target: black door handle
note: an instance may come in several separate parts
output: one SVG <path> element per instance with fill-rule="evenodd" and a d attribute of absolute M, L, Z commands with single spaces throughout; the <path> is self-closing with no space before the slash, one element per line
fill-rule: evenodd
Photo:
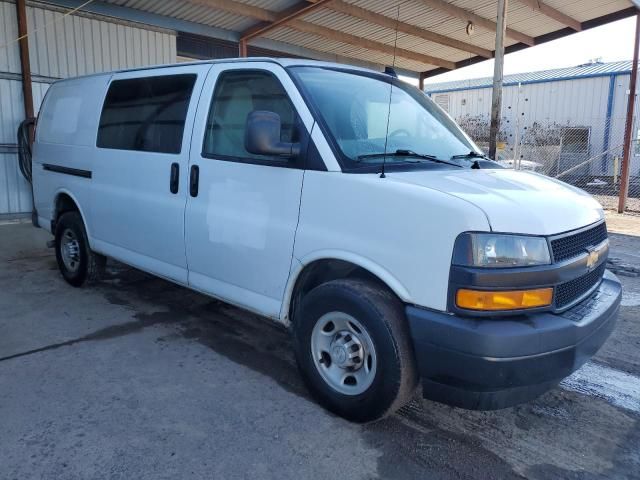
<path fill-rule="evenodd" d="M 189 181 L 190 195 L 195 198 L 198 194 L 199 178 L 199 167 L 196 165 L 192 165 L 190 171 L 190 183 Z"/>
<path fill-rule="evenodd" d="M 172 194 L 177 194 L 179 187 L 179 163 L 172 163 L 170 173 L 170 190 Z"/>

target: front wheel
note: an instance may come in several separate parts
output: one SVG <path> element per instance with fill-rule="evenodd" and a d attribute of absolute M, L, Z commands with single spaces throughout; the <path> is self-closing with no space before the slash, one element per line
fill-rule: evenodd
<path fill-rule="evenodd" d="M 315 288 L 305 296 L 295 316 L 293 324 L 296 358 L 306 384 L 321 404 L 331 411 L 352 421 L 363 422 L 377 420 L 391 413 L 408 401 L 414 393 L 417 381 L 414 355 L 402 304 L 392 293 L 370 281 L 351 279 L 329 281 Z"/>

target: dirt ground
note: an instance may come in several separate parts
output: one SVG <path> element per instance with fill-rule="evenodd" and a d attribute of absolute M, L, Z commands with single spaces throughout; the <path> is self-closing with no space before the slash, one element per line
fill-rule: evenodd
<path fill-rule="evenodd" d="M 612 211 L 607 211 L 605 212 L 608 231 L 613 233 L 624 234 L 634 236 L 640 236 L 640 215 L 628 214 L 619 214 Z"/>
<path fill-rule="evenodd" d="M 22 222 L 0 224 L 0 479 L 149 479 L 224 478 L 459 479 L 488 478 L 640 479 L 640 277 L 620 276 L 624 284 L 623 306 L 616 331 L 594 359 L 556 388 L 533 402 L 496 412 L 465 411 L 417 398 L 389 419 L 369 425 L 355 425 L 331 415 L 315 404 L 305 389 L 294 364 L 288 332 L 266 320 L 111 261 L 106 280 L 89 289 L 71 289 L 59 275 L 52 251 L 44 246 L 49 235 Z M 631 219 L 608 216 L 613 256 L 640 268 L 640 224 Z"/>

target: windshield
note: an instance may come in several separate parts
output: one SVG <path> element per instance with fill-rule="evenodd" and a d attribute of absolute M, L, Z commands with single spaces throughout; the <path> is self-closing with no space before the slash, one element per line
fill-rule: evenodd
<path fill-rule="evenodd" d="M 432 156 L 442 160 L 447 160 L 456 155 L 465 155 L 472 151 L 481 152 L 478 148 L 458 126 L 424 94 L 417 89 L 398 80 L 380 75 L 318 67 L 295 67 L 290 69 L 297 82 L 320 116 L 325 128 L 342 155 L 343 168 L 355 168 L 382 164 L 383 160 L 389 165 L 396 163 L 423 162 L 427 160 L 396 153 L 407 152 Z M 453 162 L 468 166 L 469 160 L 458 159 Z M 384 152 L 395 155 L 384 157 Z M 393 86 L 391 95 L 391 81 Z"/>

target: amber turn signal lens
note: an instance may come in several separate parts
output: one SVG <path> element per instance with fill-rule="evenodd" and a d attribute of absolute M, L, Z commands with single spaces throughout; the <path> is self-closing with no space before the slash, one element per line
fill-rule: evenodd
<path fill-rule="evenodd" d="M 543 288 L 543 289 L 508 291 L 482 291 L 463 289 L 458 290 L 456 296 L 456 305 L 460 308 L 474 310 L 496 311 L 501 310 L 514 310 L 541 307 L 551 305 L 553 294 L 553 288 Z"/>

